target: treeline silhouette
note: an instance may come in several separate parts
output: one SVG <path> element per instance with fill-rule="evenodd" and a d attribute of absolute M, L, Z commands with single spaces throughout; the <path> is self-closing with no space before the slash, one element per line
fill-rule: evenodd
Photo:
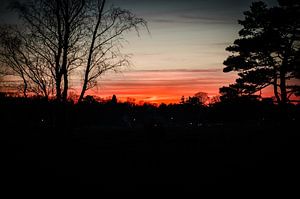
<path fill-rule="evenodd" d="M 3 93 L 0 98 L 1 120 L 6 128 L 10 125 L 17 125 L 33 127 L 53 128 L 60 127 L 68 128 L 85 127 L 122 128 L 175 128 L 179 127 L 188 128 L 194 128 L 213 125 L 224 125 L 228 123 L 238 123 L 243 122 L 255 125 L 261 125 L 269 123 L 275 125 L 279 125 L 285 122 L 295 122 L 299 121 L 300 106 L 296 104 L 290 104 L 287 110 L 283 112 L 280 106 L 273 103 L 271 99 L 258 100 L 255 96 L 245 96 L 232 100 L 226 100 L 207 105 L 200 103 L 195 103 L 191 100 L 174 104 L 165 104 L 155 105 L 148 103 L 141 105 L 128 102 L 118 102 L 115 96 L 110 100 L 103 102 L 98 102 L 91 96 L 87 96 L 82 103 L 76 104 L 72 101 L 64 103 L 39 97 L 27 98 L 6 97 Z"/>
<path fill-rule="evenodd" d="M 4 173 L 1 179 L 8 186 L 16 187 L 76 186 L 84 184 L 98 184 L 106 191 L 199 191 L 202 184 L 216 184 L 222 186 L 242 186 L 255 185 L 279 187 L 295 185 L 293 179 L 297 179 L 299 166 L 297 159 L 299 148 L 299 136 L 297 131 L 299 120 L 299 105 L 290 105 L 284 118 L 280 108 L 269 100 L 259 101 L 252 98 L 242 98 L 235 101 L 224 101 L 208 106 L 196 103 L 163 104 L 156 106 L 150 104 L 138 105 L 126 102 L 118 102 L 116 97 L 106 102 L 97 102 L 91 97 L 87 97 L 81 104 L 67 103 L 60 103 L 39 98 L 22 98 L 6 97 L 2 95 L 0 99 L 2 152 L 4 152 L 1 159 Z"/>

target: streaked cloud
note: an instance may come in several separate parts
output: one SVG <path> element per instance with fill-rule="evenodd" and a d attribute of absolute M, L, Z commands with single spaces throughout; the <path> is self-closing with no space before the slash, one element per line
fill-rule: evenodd
<path fill-rule="evenodd" d="M 126 100 L 127 97 L 132 97 L 139 101 L 163 102 L 168 103 L 173 102 L 179 102 L 180 96 L 192 96 L 199 91 L 206 92 L 211 96 L 218 95 L 218 91 L 220 87 L 228 84 L 234 81 L 236 75 L 230 74 L 231 75 L 225 74 L 219 69 L 200 69 L 198 70 L 178 69 L 176 70 L 138 70 L 128 71 L 121 74 L 110 74 L 99 81 L 99 86 L 96 88 L 89 91 L 89 94 L 94 94 L 102 97 L 111 96 L 114 94 L 120 99 Z"/>
<path fill-rule="evenodd" d="M 243 11 L 247 10 L 253 0 L 110 0 L 107 2 L 130 10 L 138 16 L 147 20 L 151 34 L 149 36 L 146 30 L 139 39 L 135 33 L 130 33 L 124 37 L 130 42 L 125 44 L 122 52 L 132 54 L 133 70 L 117 74 L 108 74 L 99 81 L 99 86 L 87 93 L 100 95 L 102 97 L 110 96 L 116 94 L 118 98 L 126 99 L 128 97 L 132 97 L 138 100 L 160 102 L 178 102 L 181 96 L 191 96 L 200 91 L 206 92 L 210 95 L 217 95 L 220 87 L 228 84 L 234 82 L 235 74 L 224 74 L 222 71 L 222 64 L 228 55 L 225 51 L 225 47 L 232 43 L 238 36 L 238 31 L 241 27 L 237 24 L 237 20 L 243 18 Z M 5 9 L 8 4 L 9 0 L 2 0 L 0 7 L 0 23 L 17 21 L 16 15 Z M 76 77 L 71 86 L 77 91 L 79 90 L 78 83 L 81 77 Z M 276 0 L 265 0 L 271 4 L 275 4 Z"/>

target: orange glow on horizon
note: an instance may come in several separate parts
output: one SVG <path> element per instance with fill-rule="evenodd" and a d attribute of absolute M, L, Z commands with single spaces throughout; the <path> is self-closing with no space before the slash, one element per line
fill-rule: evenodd
<path fill-rule="evenodd" d="M 121 73 L 111 73 L 99 81 L 99 86 L 86 92 L 86 95 L 93 95 L 105 99 L 109 99 L 112 95 L 116 95 L 117 99 L 124 102 L 129 100 L 133 101 L 137 104 L 148 103 L 154 103 L 159 104 L 164 103 L 168 104 L 173 103 L 179 103 L 182 96 L 186 98 L 194 95 L 199 92 L 203 92 L 207 93 L 209 97 L 218 96 L 219 94 L 219 88 L 234 83 L 237 75 L 233 73 L 225 73 L 220 69 L 200 69 L 196 70 L 190 69 L 181 69 L 177 70 L 138 70 L 128 71 Z M 273 92 L 272 88 L 266 88 L 261 93 L 263 97 L 269 97 L 273 96 Z"/>
<path fill-rule="evenodd" d="M 148 103 L 157 104 L 166 103 L 164 104 L 179 103 L 183 95 L 186 98 L 194 95 L 199 92 L 206 92 L 210 98 L 214 96 L 219 96 L 219 88 L 234 83 L 237 75 L 233 73 L 223 73 L 221 69 L 200 69 L 196 70 L 192 69 L 178 69 L 176 70 L 138 70 L 126 71 L 122 73 L 113 73 L 107 74 L 100 79 L 97 87 L 89 90 L 85 93 L 85 96 L 91 95 L 104 100 L 111 99 L 112 95 L 116 95 L 117 99 L 122 102 L 129 101 L 138 104 Z M 70 91 L 69 93 L 71 98 L 76 100 L 79 96 L 81 89 L 81 83 L 78 79 L 73 79 L 70 83 Z M 262 97 L 273 97 L 273 88 L 269 87 L 262 91 Z M 15 93 L 15 89 L 9 88 L 3 91 L 8 92 Z"/>
<path fill-rule="evenodd" d="M 207 93 L 209 97 L 219 95 L 219 88 L 228 85 L 234 81 L 236 77 L 235 74 L 224 74 L 221 69 L 201 69 L 197 70 L 189 69 L 191 70 L 180 69 L 178 70 L 135 70 L 117 74 L 109 74 L 99 81 L 99 86 L 86 92 L 86 95 L 94 95 L 105 99 L 115 94 L 120 101 L 127 101 L 128 98 L 135 99 L 136 104 L 143 102 L 160 104 L 161 103 L 179 103 L 182 96 L 186 97 L 193 96 L 199 91 Z"/>

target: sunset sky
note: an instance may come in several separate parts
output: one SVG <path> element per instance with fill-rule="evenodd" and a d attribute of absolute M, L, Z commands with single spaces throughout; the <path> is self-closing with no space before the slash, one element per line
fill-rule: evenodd
<path fill-rule="evenodd" d="M 242 27 L 238 25 L 237 20 L 243 18 L 243 11 L 248 10 L 252 0 L 108 0 L 108 2 L 130 10 L 138 16 L 144 18 L 148 23 L 150 34 L 145 30 L 141 30 L 139 38 L 134 32 L 126 35 L 127 42 L 122 52 L 132 54 L 132 66 L 126 69 L 121 73 L 108 73 L 100 79 L 98 87 L 88 92 L 91 94 L 96 94 L 102 97 L 111 96 L 115 94 L 118 98 L 125 99 L 128 97 L 136 98 L 137 101 L 164 102 L 178 102 L 182 95 L 186 96 L 191 96 L 200 91 L 207 92 L 210 96 L 217 95 L 220 87 L 233 83 L 236 76 L 232 73 L 222 73 L 223 62 L 229 54 L 224 49 L 238 37 L 238 31 Z M 3 2 L 0 9 L 1 14 L 0 19 L 2 22 L 12 22 L 17 18 L 4 9 L 7 3 Z M 276 5 L 276 0 L 267 0 L 268 5 Z M 75 82 L 72 88 L 76 88 Z"/>

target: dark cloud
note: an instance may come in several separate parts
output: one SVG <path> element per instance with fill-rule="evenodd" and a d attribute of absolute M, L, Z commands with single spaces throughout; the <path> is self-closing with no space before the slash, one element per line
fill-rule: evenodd
<path fill-rule="evenodd" d="M 231 24 L 235 23 L 236 19 L 232 18 L 234 17 L 222 16 L 214 16 L 216 17 L 210 16 L 206 16 L 195 14 L 185 14 L 180 16 L 181 18 L 187 20 L 191 22 L 196 22 L 204 24 Z"/>
<path fill-rule="evenodd" d="M 151 22 L 160 23 L 169 23 L 167 24 L 174 23 L 182 23 L 199 24 L 210 24 L 214 25 L 221 24 L 231 24 L 236 23 L 236 19 L 226 18 L 218 18 L 208 17 L 198 16 L 186 15 L 182 15 L 174 19 L 169 19 L 163 18 L 159 19 L 154 19 L 150 20 Z"/>
<path fill-rule="evenodd" d="M 248 9 L 250 5 L 253 0 L 113 0 L 112 2 L 117 5 L 128 8 L 135 12 L 139 15 L 146 18 L 149 22 L 162 23 L 164 24 L 169 23 L 189 23 L 221 25 L 224 24 L 236 24 L 236 21 L 242 17 L 244 11 Z M 276 0 L 265 0 L 270 5 L 276 4 Z"/>
<path fill-rule="evenodd" d="M 177 23 L 178 21 L 170 19 L 153 19 L 150 21 L 154 22 L 159 23 Z"/>
<path fill-rule="evenodd" d="M 108 0 L 107 2 L 124 8 L 129 9 L 140 16 L 145 18 L 148 20 L 154 20 L 155 22 L 166 23 L 173 23 L 177 20 L 184 23 L 197 22 L 217 24 L 232 23 L 232 19 L 237 19 L 242 13 L 243 11 L 247 9 L 253 0 Z M 0 18 L 2 23 L 7 21 L 11 22 L 17 18 L 11 11 L 7 10 L 7 7 L 12 0 L 2 0 L 0 6 Z M 275 4 L 276 0 L 264 0 L 271 5 Z M 28 1 L 26 0 L 21 0 L 21 2 Z"/>

